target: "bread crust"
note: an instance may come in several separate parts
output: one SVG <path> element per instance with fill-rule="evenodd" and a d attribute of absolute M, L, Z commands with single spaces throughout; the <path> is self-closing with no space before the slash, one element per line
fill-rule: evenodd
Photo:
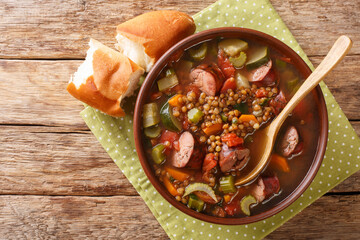
<path fill-rule="evenodd" d="M 125 112 L 123 110 L 120 106 L 120 102 L 117 100 L 112 100 L 105 97 L 97 88 L 94 82 L 93 76 L 91 76 L 87 79 L 85 84 L 81 84 L 78 89 L 73 82 L 70 82 L 67 87 L 67 91 L 74 97 L 79 100 L 93 107 L 102 111 L 103 112 L 115 117 L 120 117 L 125 116 Z"/>
<path fill-rule="evenodd" d="M 182 39 L 194 33 L 196 27 L 192 18 L 187 14 L 177 11 L 166 10 L 162 11 L 156 11 L 150 12 L 140 15 L 117 26 L 117 33 L 122 35 L 127 38 L 144 46 L 147 55 L 156 61 L 173 45 Z"/>
<path fill-rule="evenodd" d="M 137 71 L 142 69 L 128 58 L 122 54 L 114 50 L 102 47 L 97 49 L 93 54 L 93 58 L 94 82 L 97 88 L 103 95 L 112 100 L 117 100 L 126 93 L 128 88 L 130 84 L 130 79 L 132 74 Z"/>
<path fill-rule="evenodd" d="M 122 98 L 129 94 L 131 86 L 137 83 L 140 76 L 144 73 L 143 69 L 122 54 L 108 47 L 93 39 L 90 39 L 90 49 L 95 51 L 88 51 L 90 54 L 85 61 L 86 66 L 91 66 L 93 74 L 89 73 L 90 70 L 82 71 L 86 77 L 81 76 L 76 79 L 77 82 L 81 81 L 81 84 L 76 85 L 72 78 L 67 87 L 67 91 L 73 96 L 79 100 L 103 112 L 116 117 L 125 115 L 124 111 L 121 109 L 120 105 Z"/>

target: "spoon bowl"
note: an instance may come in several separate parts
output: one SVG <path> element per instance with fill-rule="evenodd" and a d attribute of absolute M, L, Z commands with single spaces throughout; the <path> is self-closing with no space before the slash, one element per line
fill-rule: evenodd
<path fill-rule="evenodd" d="M 246 172 L 242 177 L 236 179 L 235 185 L 244 185 L 250 183 L 256 179 L 259 174 L 263 171 L 269 162 L 273 147 L 278 133 L 284 121 L 301 100 L 315 88 L 328 74 L 345 56 L 352 46 L 352 42 L 350 38 L 346 36 L 340 36 L 334 44 L 322 62 L 304 82 L 299 89 L 276 118 L 267 127 L 257 131 L 256 135 L 258 136 L 256 143 L 256 149 L 250 149 L 251 154 L 251 163 L 246 168 L 251 170 Z"/>

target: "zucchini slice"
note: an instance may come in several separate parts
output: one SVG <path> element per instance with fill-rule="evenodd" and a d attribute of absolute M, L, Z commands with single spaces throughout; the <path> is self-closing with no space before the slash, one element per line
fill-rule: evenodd
<path fill-rule="evenodd" d="M 269 50 L 267 46 L 263 46 L 265 47 L 261 47 L 254 52 L 250 55 L 247 64 L 246 62 L 246 66 L 247 70 L 252 70 L 257 68 L 265 64 L 269 61 Z"/>
<path fill-rule="evenodd" d="M 206 57 L 207 51 L 208 49 L 206 41 L 204 44 L 203 42 L 200 46 L 196 46 L 189 49 L 189 53 L 192 58 L 196 61 L 198 61 L 202 60 Z"/>
<path fill-rule="evenodd" d="M 168 102 L 166 102 L 163 106 L 160 111 L 160 117 L 163 124 L 165 128 L 171 131 L 180 132 L 182 129 L 182 125 L 180 121 L 173 115 L 172 109 Z"/>
<path fill-rule="evenodd" d="M 219 41 L 218 47 L 224 50 L 224 51 L 228 56 L 233 57 L 237 56 L 241 51 L 244 51 L 248 49 L 248 43 L 242 40 L 238 39 L 225 39 L 220 42 Z"/>
<path fill-rule="evenodd" d="M 149 137 L 150 138 L 156 138 L 160 135 L 161 131 L 161 128 L 158 126 L 153 126 L 151 127 L 145 128 L 144 131 L 145 136 Z"/>

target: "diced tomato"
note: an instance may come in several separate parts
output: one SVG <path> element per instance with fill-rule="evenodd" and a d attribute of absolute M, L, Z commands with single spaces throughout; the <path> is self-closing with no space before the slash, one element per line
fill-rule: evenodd
<path fill-rule="evenodd" d="M 224 83 L 222 87 L 220 92 L 222 93 L 226 93 L 228 89 L 231 89 L 235 91 L 237 87 L 235 79 L 232 77 L 228 79 L 227 79 Z"/>
<path fill-rule="evenodd" d="M 196 146 L 195 145 L 193 153 L 186 167 L 193 169 L 201 169 L 201 168 L 203 164 L 204 155 L 205 149 L 202 148 L 204 147 Z"/>
<path fill-rule="evenodd" d="M 234 67 L 229 60 L 222 49 L 218 53 L 218 64 L 221 70 L 225 76 L 227 78 L 234 77 L 236 69 Z"/>
<path fill-rule="evenodd" d="M 284 108 L 287 103 L 287 102 L 283 93 L 280 90 L 280 92 L 275 98 L 270 101 L 270 106 L 273 107 L 274 111 L 274 112 L 277 116 L 283 108 Z"/>
<path fill-rule="evenodd" d="M 285 57 L 278 57 L 281 61 L 291 64 L 293 64 L 291 58 Z"/>
<path fill-rule="evenodd" d="M 243 144 L 244 140 L 244 139 L 239 137 L 234 133 L 229 133 L 221 137 L 222 142 L 225 142 L 228 146 L 229 147 L 233 147 L 238 146 Z"/>
<path fill-rule="evenodd" d="M 267 91 L 264 89 L 257 89 L 255 93 L 256 97 L 259 98 L 266 97 L 267 95 Z"/>
<path fill-rule="evenodd" d="M 175 148 L 174 147 L 174 142 L 177 142 L 179 138 L 179 134 L 178 133 L 166 130 L 165 130 L 160 137 L 159 142 L 160 143 L 164 144 L 166 141 L 170 142 L 170 146 L 168 147 L 166 147 L 165 154 L 169 154 L 171 149 Z"/>
<path fill-rule="evenodd" d="M 302 152 L 304 147 L 304 143 L 303 142 L 299 142 L 295 148 L 292 154 L 298 154 Z"/>
<path fill-rule="evenodd" d="M 233 216 L 242 212 L 240 206 L 240 204 L 238 200 L 234 201 L 232 201 L 224 207 L 225 212 L 229 215 L 232 216 Z"/>
<path fill-rule="evenodd" d="M 150 98 L 152 102 L 153 101 L 154 101 L 158 99 L 162 96 L 163 93 L 161 92 L 156 92 L 152 94 Z"/>
<path fill-rule="evenodd" d="M 215 155 L 212 153 L 208 153 L 205 157 L 202 168 L 203 173 L 204 172 L 208 172 L 212 169 L 217 165 L 217 161 L 215 159 Z"/>

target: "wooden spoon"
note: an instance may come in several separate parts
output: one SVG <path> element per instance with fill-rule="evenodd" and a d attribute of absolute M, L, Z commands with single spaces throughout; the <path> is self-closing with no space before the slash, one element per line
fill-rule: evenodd
<path fill-rule="evenodd" d="M 237 178 L 235 185 L 243 185 L 253 181 L 263 170 L 268 164 L 277 135 L 284 121 L 299 102 L 319 84 L 327 75 L 343 58 L 348 52 L 352 46 L 352 42 L 350 38 L 346 36 L 340 36 L 332 47 L 328 54 L 320 64 L 305 81 L 277 117 L 272 121 L 270 125 L 265 128 L 258 130 L 255 134 L 260 137 L 256 140 L 256 151 L 251 151 L 251 162 L 258 164 L 245 176 Z"/>

